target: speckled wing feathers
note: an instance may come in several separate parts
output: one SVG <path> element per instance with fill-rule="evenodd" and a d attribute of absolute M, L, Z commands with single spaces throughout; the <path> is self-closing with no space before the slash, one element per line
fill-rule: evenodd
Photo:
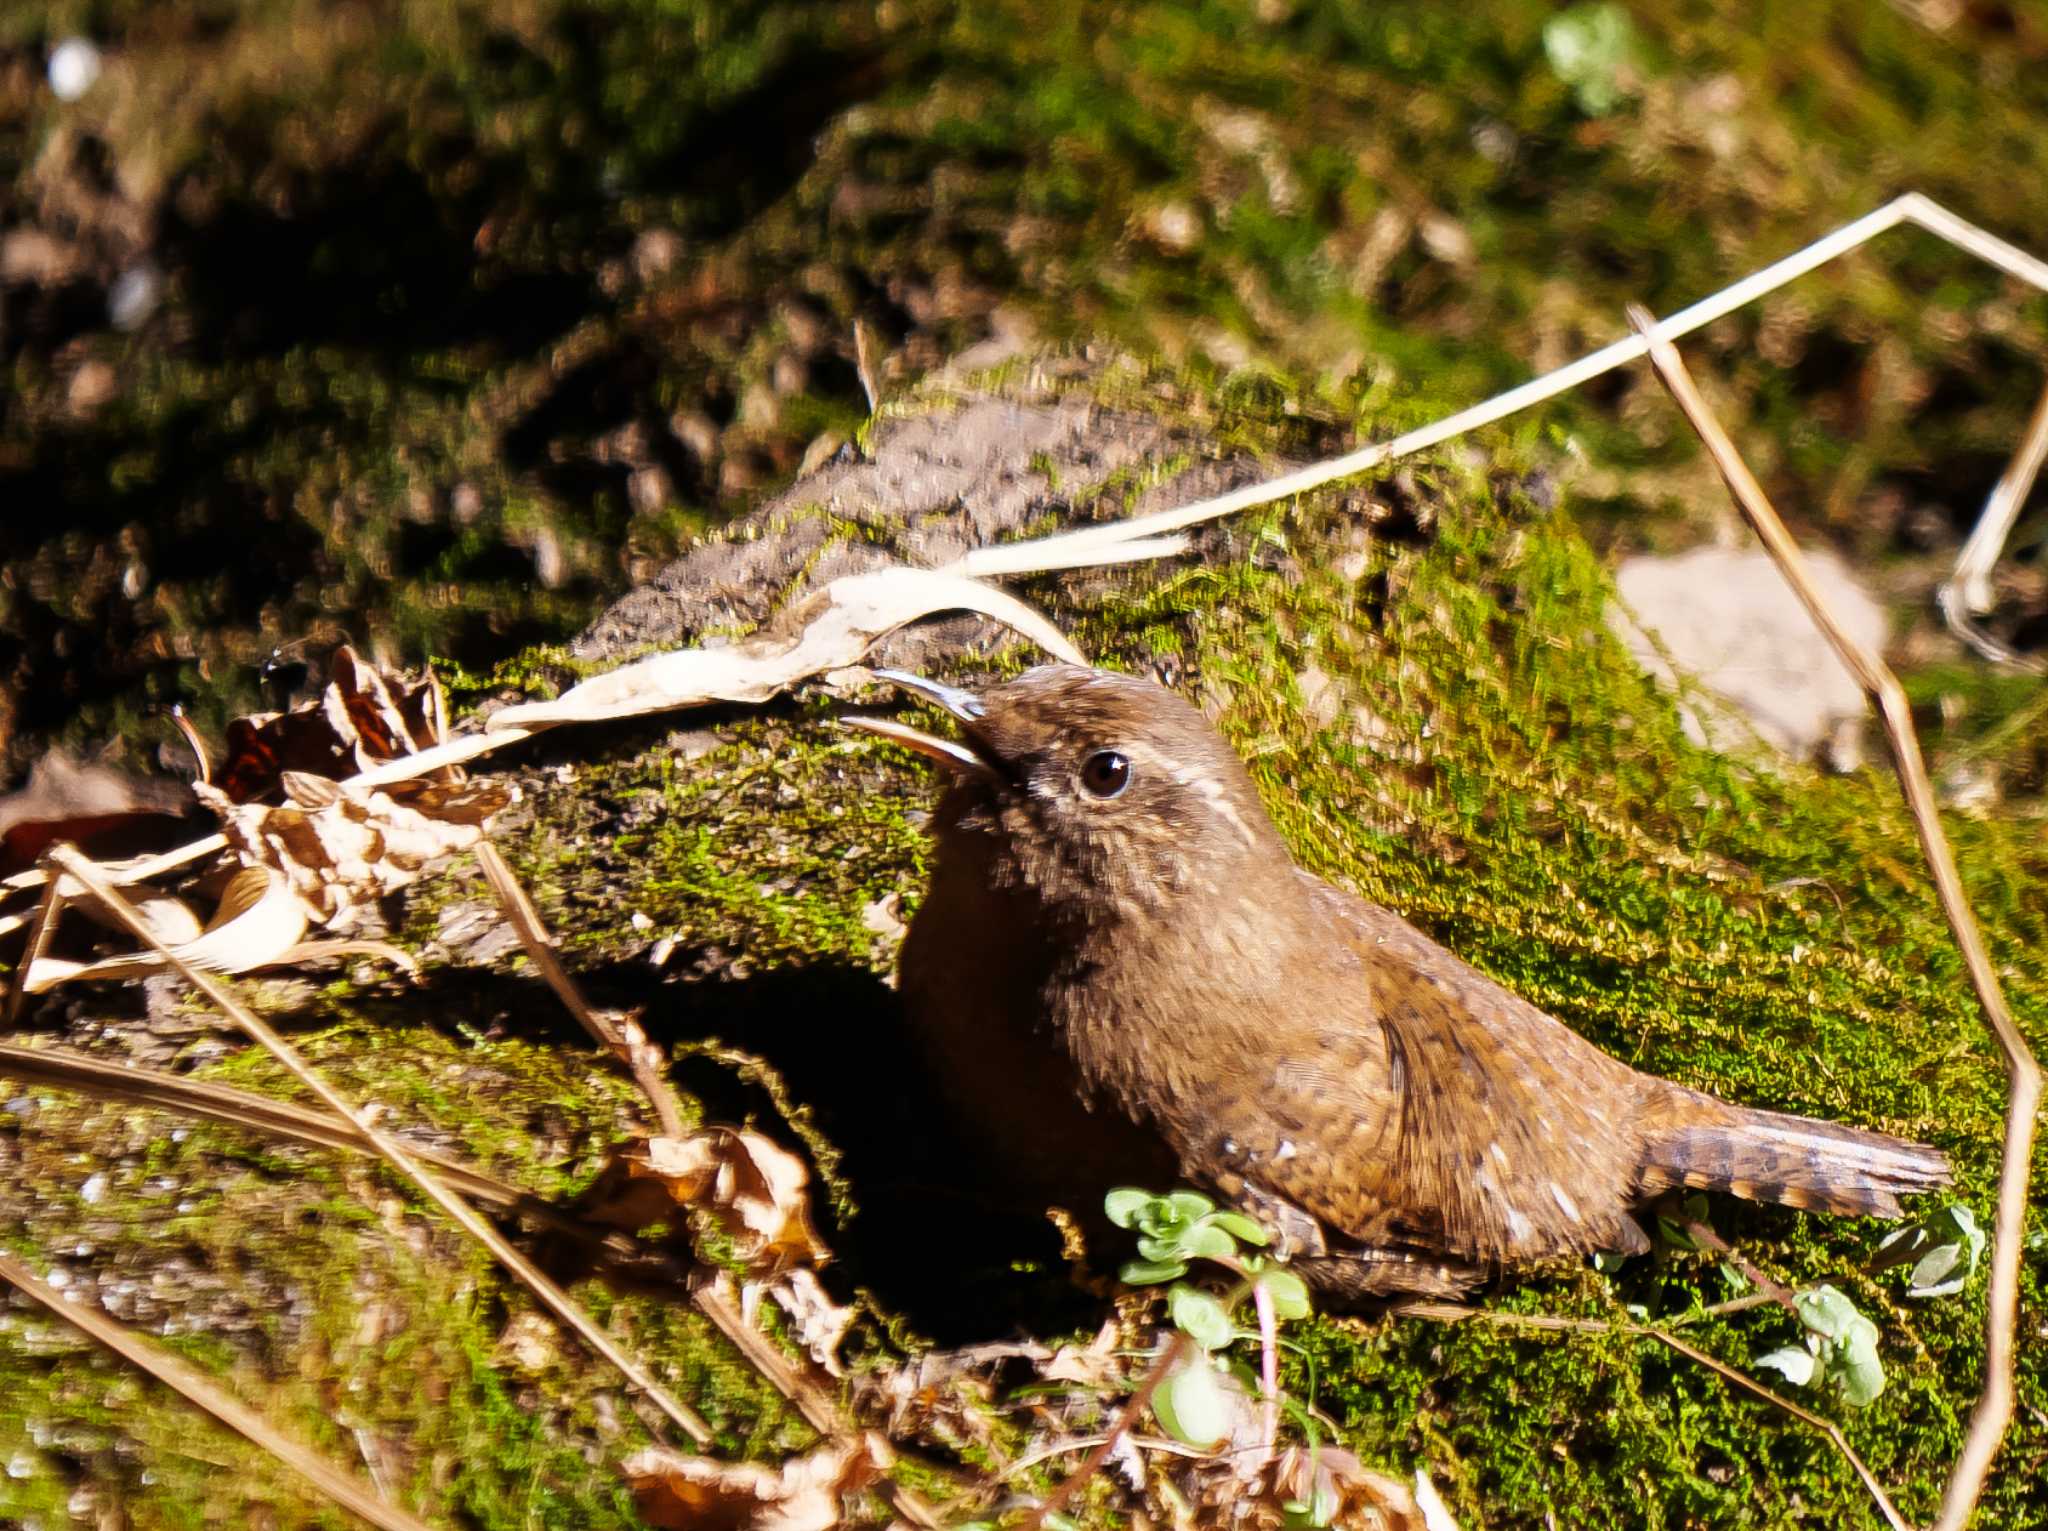
<path fill-rule="evenodd" d="M 1386 1038 L 1399 1105 L 1398 1126 L 1382 1163 L 1359 1167 L 1360 1177 L 1390 1211 L 1387 1232 L 1488 1266 L 1643 1247 L 1643 1234 L 1629 1214 L 1633 1198 L 1632 1114 L 1643 1078 L 1441 948 L 1394 914 L 1311 879 L 1316 902 L 1361 957 L 1374 1018 Z"/>

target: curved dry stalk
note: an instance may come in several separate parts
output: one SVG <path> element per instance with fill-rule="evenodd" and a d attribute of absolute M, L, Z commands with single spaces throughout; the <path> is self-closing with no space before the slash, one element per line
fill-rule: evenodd
<path fill-rule="evenodd" d="M 1975 620 L 1993 608 L 1990 575 L 2048 458 L 2048 388 L 2044 388 L 2037 400 L 2020 445 L 1991 492 L 1976 525 L 1959 554 L 1952 575 L 1936 592 L 1937 603 L 1949 628 L 1987 660 L 2031 673 L 2048 673 L 2048 663 L 2019 654 L 1987 633 Z"/>
<path fill-rule="evenodd" d="M 1167 534 L 1311 491 L 1424 450 L 1537 405 L 1648 354 L 1648 340 L 1633 333 L 1550 372 L 1400 436 L 1205 501 L 1136 518 L 972 550 L 943 571 L 987 578 L 1082 566 L 1094 561 L 1119 562 L 1143 556 L 1137 549 L 1147 539 L 1159 539 L 1154 557 L 1175 551 Z M 1919 227 L 2042 292 L 2048 292 L 2048 263 L 1953 214 L 1920 192 L 1909 192 L 1659 322 L 1658 332 L 1669 340 L 1695 331 L 1902 224 Z"/>
<path fill-rule="evenodd" d="M 1520 1314 L 1434 1301 L 1403 1302 L 1389 1310 L 1389 1316 L 1420 1318 L 1449 1323 L 1476 1320 L 1502 1326 L 1555 1332 L 1635 1335 L 1656 1340 L 1748 1392 L 1776 1406 L 1826 1435 L 1858 1476 L 1893 1531 L 1912 1531 L 1883 1487 L 1835 1423 L 1811 1411 L 1726 1362 L 1658 1326 L 1541 1314 Z"/>
<path fill-rule="evenodd" d="M 1985 1382 L 1944 1497 L 1934 1531 L 1961 1531 L 1977 1502 L 2014 1410 L 2013 1362 L 2019 1276 L 2033 1143 L 2043 1086 L 2042 1071 L 2008 1010 L 2001 986 L 1967 900 L 1923 761 L 1903 688 L 1880 657 L 1868 651 L 1843 629 L 1812 579 L 1796 543 L 1699 392 L 1672 342 L 1647 312 L 1637 306 L 1629 314 L 1662 381 L 1704 444 L 1739 507 L 1816 624 L 1865 691 L 1881 718 L 1910 814 L 1942 908 L 1962 954 L 1977 996 L 2006 1060 L 2009 1088 L 1986 1319 Z"/>
<path fill-rule="evenodd" d="M 707 1422 L 677 1399 L 587 1316 L 575 1302 L 460 1197 L 449 1189 L 398 1142 L 375 1126 L 282 1038 L 211 975 L 189 965 L 161 942 L 128 902 L 74 847 L 56 846 L 47 858 L 105 904 L 138 939 L 164 956 L 180 974 L 276 1058 L 329 1108 L 354 1124 L 378 1154 L 483 1245 L 567 1327 L 615 1367 L 700 1446 L 710 1443 L 713 1433 Z"/>
<path fill-rule="evenodd" d="M 1172 1369 L 1187 1352 L 1192 1342 L 1187 1334 L 1175 1330 L 1148 1373 L 1111 1422 L 1110 1427 L 1079 1467 L 1056 1487 L 1026 1518 L 1019 1531 L 1041 1531 L 1049 1519 L 1060 1512 L 1098 1472 Z"/>
<path fill-rule="evenodd" d="M 611 1015 L 592 1007 L 556 955 L 555 946 L 538 912 L 495 844 L 487 839 L 475 846 L 476 858 L 526 952 L 549 987 L 594 1040 L 614 1053 L 630 1072 L 651 1105 L 664 1136 L 679 1137 L 686 1131 L 681 1104 L 666 1076 L 666 1060 L 659 1047 L 648 1038 L 636 1020 L 626 1016 L 615 1021 Z"/>
<path fill-rule="evenodd" d="M 425 1522 L 389 1503 L 307 1447 L 283 1433 L 192 1366 L 82 1302 L 68 1301 L 13 1257 L 0 1252 L 0 1278 L 129 1363 L 138 1368 L 270 1454 L 313 1484 L 324 1495 L 381 1531 L 432 1531 Z"/>
<path fill-rule="evenodd" d="M 155 1109 L 227 1125 L 302 1145 L 374 1155 L 375 1150 L 353 1123 L 340 1116 L 202 1080 L 117 1064 L 59 1047 L 30 1047 L 0 1043 L 0 1078 L 59 1088 L 94 1099 Z M 411 1150 L 461 1194 L 559 1234 L 641 1262 L 659 1258 L 616 1231 L 576 1219 L 549 1202 L 430 1148 Z M 686 1273 L 679 1266 L 665 1273 L 670 1279 L 683 1280 Z"/>

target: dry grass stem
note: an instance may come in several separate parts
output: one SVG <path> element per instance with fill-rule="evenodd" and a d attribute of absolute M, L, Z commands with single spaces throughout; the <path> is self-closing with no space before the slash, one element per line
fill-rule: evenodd
<path fill-rule="evenodd" d="M 94 1099 L 143 1107 L 223 1124 L 301 1145 L 374 1155 L 376 1151 L 353 1122 L 335 1114 L 272 1099 L 218 1084 L 113 1063 L 58 1047 L 29 1047 L 0 1043 L 0 1078 L 62 1089 Z M 543 1198 L 521 1190 L 439 1151 L 414 1147 L 414 1156 L 431 1166 L 458 1193 L 593 1248 L 644 1273 L 679 1282 L 688 1278 L 686 1269 L 629 1237 L 570 1215 Z"/>
<path fill-rule="evenodd" d="M 1070 532 L 970 551 L 948 569 L 985 578 L 1080 566 L 1091 553 L 1113 562 L 1134 556 L 1130 545 L 1311 491 L 1427 449 L 1551 399 L 1649 353 L 1646 337 L 1633 333 L 1560 368 L 1396 438 L 1207 500 L 1167 511 Z M 2048 292 L 2048 263 L 1960 218 L 1921 193 L 1907 193 L 1663 320 L 1657 329 L 1667 340 L 1691 333 L 1901 225 L 1915 225 L 2042 292 Z"/>
<path fill-rule="evenodd" d="M 169 1110 L 311 1145 L 371 1154 L 380 1151 L 371 1134 L 343 1110 L 321 1111 L 268 1099 L 223 1086 L 123 1066 L 58 1049 L 0 1044 L 0 1077 L 69 1089 L 98 1098 Z M 698 1284 L 692 1291 L 693 1302 L 767 1382 L 793 1403 L 810 1425 L 832 1439 L 844 1439 L 858 1431 L 842 1414 L 831 1386 L 746 1321 L 721 1284 Z M 415 1149 L 415 1158 L 431 1163 L 452 1188 L 565 1235 L 646 1261 L 634 1242 L 566 1215 L 549 1203 L 432 1151 Z M 942 1523 L 932 1507 L 912 1489 L 886 1481 L 877 1488 L 901 1520 L 929 1529 Z M 866 1446 L 885 1471 L 895 1454 L 886 1442 L 871 1437 Z M 509 876 L 492 847 L 483 847 Z M 509 885 L 524 903 L 516 882 Z"/>
<path fill-rule="evenodd" d="M 0 1278 L 120 1357 L 272 1455 L 315 1486 L 325 1496 L 381 1531 L 430 1531 L 427 1523 L 388 1503 L 298 1441 L 293 1440 L 183 1360 L 154 1345 L 84 1302 L 68 1301 L 10 1255 L 0 1254 Z"/>
<path fill-rule="evenodd" d="M 1192 1343 L 1188 1335 L 1175 1331 L 1140 1384 L 1113 1419 L 1106 1433 L 1074 1472 L 1061 1482 L 1024 1520 L 1019 1531 L 1041 1531 L 1051 1517 L 1061 1512 L 1099 1471 L 1176 1364 L 1187 1354 Z"/>
<path fill-rule="evenodd" d="M 1970 1517 L 2014 1411 L 2014 1337 L 2032 1147 L 2042 1095 L 2042 1071 L 2007 1008 L 2000 983 L 1967 901 L 1917 741 L 1904 689 L 1879 656 L 1866 650 L 1842 628 L 1812 579 L 1798 547 L 1690 377 L 1676 349 L 1647 312 L 1636 307 L 1630 313 L 1661 380 L 1707 448 L 1736 502 L 1813 619 L 1869 696 L 1882 721 L 1907 804 L 1942 907 L 1966 964 L 1974 990 L 2007 1061 L 2009 1090 L 1986 1318 L 1986 1379 L 1935 1524 L 1935 1531 L 1960 1531 Z"/>
<path fill-rule="evenodd" d="M 112 863 L 103 868 L 105 879 L 117 886 L 130 886 L 178 869 L 228 847 L 224 834 L 216 833 L 170 851 L 124 863 Z M 11 890 L 44 887 L 51 879 L 46 867 L 39 866 L 10 876 L 0 885 Z"/>
<path fill-rule="evenodd" d="M 1990 610 L 1994 602 L 1989 576 L 2024 508 L 2048 454 L 2048 387 L 2038 397 L 2020 445 L 1988 497 L 1978 522 L 1960 553 L 1950 579 L 1937 592 L 1937 601 L 1949 628 L 1986 659 L 2031 673 L 2048 673 L 2048 663 L 2019 654 L 1984 631 L 1976 619 Z"/>
<path fill-rule="evenodd" d="M 1836 1424 L 1796 1403 L 1756 1379 L 1663 1328 L 1630 1322 L 1615 1322 L 1554 1315 L 1512 1313 L 1441 1302 L 1415 1301 L 1403 1303 L 1389 1310 L 1389 1316 L 1420 1318 L 1449 1323 L 1475 1320 L 1501 1326 L 1553 1332 L 1600 1334 L 1630 1334 L 1652 1339 L 1685 1356 L 1743 1390 L 1770 1403 L 1826 1435 L 1858 1476 L 1893 1531 L 1913 1531 L 1873 1472 L 1865 1464 Z M 1735 1305 L 1722 1305 L 1723 1312 Z"/>
<path fill-rule="evenodd" d="M 673 1396 L 645 1368 L 599 1328 L 574 1301 L 461 1198 L 444 1185 L 398 1142 L 374 1126 L 275 1032 L 214 977 L 186 963 L 160 941 L 123 896 L 74 848 L 59 845 L 49 852 L 49 859 L 107 905 L 135 936 L 163 956 L 188 981 L 265 1048 L 335 1113 L 352 1122 L 378 1154 L 490 1251 L 503 1266 L 531 1290 L 556 1317 L 622 1373 L 699 1445 L 708 1444 L 713 1434 L 707 1422 Z"/>
<path fill-rule="evenodd" d="M 1107 1433 L 1070 1438 L 1050 1443 L 1021 1457 L 1002 1472 L 999 1477 L 1007 1481 L 1055 1458 L 1115 1443 Z M 1217 1454 L 1161 1437 L 1149 1437 L 1126 1434 L 1131 1445 L 1141 1452 L 1153 1452 L 1195 1460 L 1209 1459 Z"/>
<path fill-rule="evenodd" d="M 666 1076 L 667 1059 L 632 1017 L 617 1017 L 592 1007 L 557 957 L 555 945 L 533 903 L 495 845 L 486 840 L 475 847 L 476 858 L 526 952 L 545 982 L 584 1029 L 602 1046 L 614 1053 L 629 1071 L 652 1107 L 663 1135 L 680 1138 L 686 1130 L 681 1104 Z"/>

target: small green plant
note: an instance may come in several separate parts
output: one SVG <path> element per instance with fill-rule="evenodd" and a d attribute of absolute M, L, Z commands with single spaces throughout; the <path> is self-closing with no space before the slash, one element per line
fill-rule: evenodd
<path fill-rule="evenodd" d="M 1225 1378 L 1235 1370 L 1225 1353 L 1240 1340 L 1256 1338 L 1262 1342 L 1265 1363 L 1259 1380 L 1243 1368 L 1238 1379 L 1262 1393 L 1270 1409 L 1280 1408 L 1275 1353 L 1278 1322 L 1308 1317 L 1311 1307 L 1307 1283 L 1275 1259 L 1245 1252 L 1240 1246 L 1265 1249 L 1271 1237 L 1256 1221 L 1240 1213 L 1218 1209 L 1211 1199 L 1186 1189 L 1163 1195 L 1121 1187 L 1105 1197 L 1105 1211 L 1115 1225 L 1137 1231 L 1139 1258 L 1121 1268 L 1121 1280 L 1139 1286 L 1171 1283 L 1166 1294 L 1168 1319 L 1195 1349 L 1160 1382 L 1152 1398 L 1153 1412 L 1168 1435 L 1192 1447 L 1213 1447 L 1228 1433 L 1232 1402 Z M 1196 1260 L 1209 1262 L 1236 1279 L 1222 1294 L 1181 1281 Z M 1247 1327 L 1241 1317 L 1249 1303 L 1257 1327 Z M 1309 1514 L 1313 1507 L 1303 1503 L 1299 1512 Z"/>
<path fill-rule="evenodd" d="M 1589 117 L 1601 117 L 1615 110 L 1629 92 L 1628 78 L 1636 62 L 1637 49 L 1634 27 L 1626 11 L 1611 2 L 1578 5 L 1555 14 L 1542 29 L 1546 58 L 1555 76 L 1572 89 L 1576 105 Z"/>
<path fill-rule="evenodd" d="M 1974 1273 L 1987 1245 L 1987 1237 L 1969 1206 L 1955 1202 L 1885 1236 L 1870 1263 L 1870 1270 L 1881 1270 L 1912 1263 L 1906 1296 L 1924 1300 L 1958 1293 Z"/>
<path fill-rule="evenodd" d="M 1119 1278 L 1129 1285 L 1150 1285 L 1184 1276 L 1192 1259 L 1235 1260 L 1240 1242 L 1261 1249 L 1271 1241 L 1259 1223 L 1239 1213 L 1218 1209 L 1212 1200 L 1196 1192 L 1183 1190 L 1161 1195 L 1134 1188 L 1113 1189 L 1105 1198 L 1105 1213 L 1116 1226 L 1137 1231 L 1139 1259 L 1125 1264 Z"/>
<path fill-rule="evenodd" d="M 1806 1330 L 1804 1347 L 1785 1347 L 1758 1358 L 1756 1364 L 1778 1371 L 1794 1386 L 1805 1387 L 1817 1384 L 1834 1387 L 1849 1405 L 1865 1407 L 1881 1394 L 1886 1380 L 1877 1349 L 1878 1327 L 1859 1311 L 1850 1299 L 1830 1284 L 1796 1293 L 1792 1301 L 1794 1310 Z"/>
<path fill-rule="evenodd" d="M 1795 1294 L 1791 1306 L 1806 1330 L 1804 1347 L 1785 1347 L 1758 1358 L 1757 1365 L 1777 1370 L 1794 1386 L 1831 1385 L 1851 1406 L 1866 1406 L 1881 1394 L 1886 1380 L 1877 1350 L 1878 1330 L 1839 1289 L 1824 1285 Z M 1869 1265 L 1873 1271 L 1911 1264 L 1906 1296 L 1927 1299 L 1957 1294 L 1975 1272 L 1988 1240 L 1969 1207 L 1955 1202 L 1885 1236 Z"/>

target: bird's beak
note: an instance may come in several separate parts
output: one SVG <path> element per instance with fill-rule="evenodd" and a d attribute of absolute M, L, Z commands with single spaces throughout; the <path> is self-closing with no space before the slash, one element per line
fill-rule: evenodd
<path fill-rule="evenodd" d="M 1001 779 L 999 771 L 970 745 L 932 735 L 893 720 L 855 715 L 840 718 L 841 724 L 886 737 L 958 773 L 993 780 Z M 987 712 L 981 700 L 971 693 L 907 672 L 883 669 L 872 672 L 876 678 L 921 695 L 963 723 L 971 725 Z"/>
<path fill-rule="evenodd" d="M 972 723 L 986 716 L 986 708 L 980 698 L 969 692 L 937 682 L 910 672 L 891 669 L 879 669 L 872 672 L 874 678 L 913 692 L 931 701 L 963 723 Z"/>

